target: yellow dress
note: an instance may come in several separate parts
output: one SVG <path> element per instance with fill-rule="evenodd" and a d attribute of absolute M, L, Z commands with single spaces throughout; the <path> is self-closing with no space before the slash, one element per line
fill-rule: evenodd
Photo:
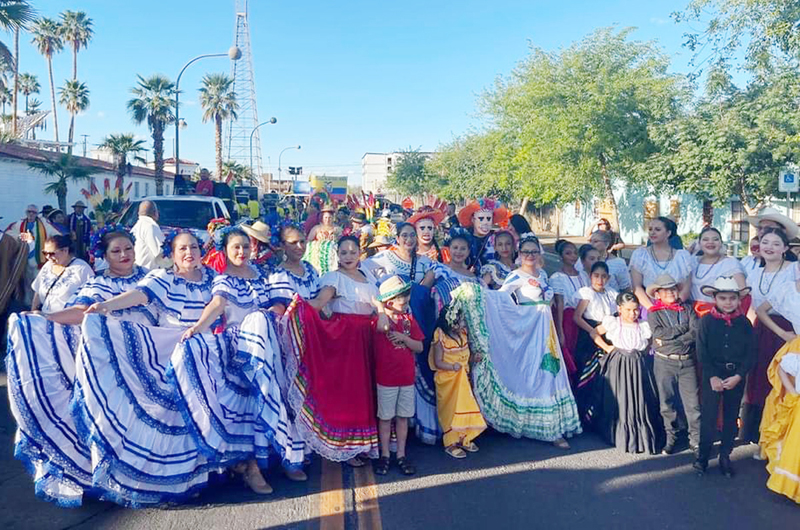
<path fill-rule="evenodd" d="M 767 484 L 768 488 L 793 500 L 800 504 L 800 394 L 787 395 L 777 371 L 782 359 L 789 353 L 796 354 L 800 353 L 800 337 L 783 346 L 775 355 L 768 368 L 768 378 L 773 387 L 766 400 L 760 429 L 761 433 L 760 444 L 762 455 L 768 459 L 767 468 L 770 474 Z M 800 377 L 795 377 L 796 385 L 800 384 Z"/>
<path fill-rule="evenodd" d="M 443 440 L 445 448 L 457 443 L 469 445 L 487 426 L 472 392 L 468 373 L 470 352 L 466 333 L 462 332 L 459 340 L 455 340 L 437 328 L 434 335 L 429 354 L 429 366 L 435 371 L 434 380 L 436 388 L 437 408 L 438 418 L 444 434 Z M 443 359 L 445 363 L 460 363 L 461 367 L 460 371 L 437 370 L 434 361 L 434 346 L 441 342 L 443 349 Z"/>

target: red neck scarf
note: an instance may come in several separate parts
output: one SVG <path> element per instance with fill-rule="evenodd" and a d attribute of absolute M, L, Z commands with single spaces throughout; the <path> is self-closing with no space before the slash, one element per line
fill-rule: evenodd
<path fill-rule="evenodd" d="M 653 312 L 663 310 L 684 311 L 684 307 L 679 303 L 675 302 L 675 303 L 666 304 L 661 300 L 657 300 L 651 307 L 648 311 Z"/>
<path fill-rule="evenodd" d="M 732 326 L 732 320 L 742 315 L 740 308 L 737 308 L 734 312 L 730 313 L 723 313 L 718 310 L 716 306 L 711 308 L 710 313 L 714 318 L 724 320 L 728 326 Z"/>

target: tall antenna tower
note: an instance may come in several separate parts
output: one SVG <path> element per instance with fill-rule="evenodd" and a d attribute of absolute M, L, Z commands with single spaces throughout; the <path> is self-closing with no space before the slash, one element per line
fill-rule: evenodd
<path fill-rule="evenodd" d="M 256 95 L 248 16 L 248 0 L 236 0 L 236 6 L 235 45 L 241 50 L 242 56 L 240 60 L 232 62 L 232 76 L 234 83 L 234 89 L 239 107 L 237 120 L 230 120 L 225 148 L 225 160 L 232 160 L 250 168 L 252 163 L 253 176 L 260 182 L 262 173 L 261 144 L 259 130 L 253 132 L 259 122 L 257 110 Z M 251 132 L 252 136 L 252 154 L 251 151 Z"/>

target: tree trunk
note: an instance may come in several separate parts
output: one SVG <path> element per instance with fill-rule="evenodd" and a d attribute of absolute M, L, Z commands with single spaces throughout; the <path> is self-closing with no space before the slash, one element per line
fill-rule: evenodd
<path fill-rule="evenodd" d="M 12 132 L 16 138 L 17 132 L 18 99 L 19 85 L 19 44 L 20 30 L 18 26 L 15 31 L 14 40 L 15 38 L 14 75 L 14 86 L 12 98 L 13 111 Z"/>
<path fill-rule="evenodd" d="M 71 114 L 70 121 L 70 125 L 68 133 L 68 141 L 69 145 L 68 150 L 68 154 L 72 155 L 73 149 L 74 128 L 75 118 L 75 114 Z"/>
<path fill-rule="evenodd" d="M 163 195 L 164 181 L 163 139 L 163 124 L 160 122 L 156 122 L 153 127 L 154 153 L 155 183 L 156 191 L 156 195 L 160 196 Z"/>
<path fill-rule="evenodd" d="M 216 165 L 217 177 L 219 181 L 223 182 L 222 167 L 222 119 L 218 114 L 215 118 L 215 137 L 216 159 Z"/>
<path fill-rule="evenodd" d="M 63 191 L 59 191 L 57 194 L 57 199 L 59 206 L 59 210 L 60 208 L 62 212 L 67 212 L 66 198 L 67 194 L 67 190 L 65 188 Z"/>
<path fill-rule="evenodd" d="M 529 202 L 529 198 L 525 197 L 523 200 L 518 212 L 519 214 L 524 216 L 525 213 Z"/>
<path fill-rule="evenodd" d="M 73 45 L 73 80 L 77 80 L 77 61 L 78 51 L 77 46 Z"/>
<path fill-rule="evenodd" d="M 621 229 L 619 215 L 619 211 L 616 200 L 613 193 L 612 183 L 608 174 L 605 157 L 601 154 L 600 159 L 601 171 L 606 200 L 608 200 L 612 206 L 615 224 L 617 232 L 621 232 Z"/>
<path fill-rule="evenodd" d="M 57 116 L 56 95 L 55 91 L 53 74 L 52 63 L 52 57 L 48 57 L 48 65 L 49 77 L 51 92 L 51 101 L 53 117 L 54 129 L 54 135 L 55 143 L 59 141 L 58 125 Z"/>
<path fill-rule="evenodd" d="M 116 162 L 116 173 L 120 184 L 119 188 L 120 200 L 121 198 L 121 194 L 124 193 L 124 177 L 126 161 L 126 155 L 118 154 Z"/>

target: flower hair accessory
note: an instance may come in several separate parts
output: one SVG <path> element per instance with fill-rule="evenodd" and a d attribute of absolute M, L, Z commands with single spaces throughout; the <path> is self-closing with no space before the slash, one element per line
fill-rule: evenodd
<path fill-rule="evenodd" d="M 472 246 L 473 237 L 471 233 L 466 229 L 457 226 L 450 229 L 445 240 L 444 244 L 449 247 L 453 239 L 465 239 Z"/>
<path fill-rule="evenodd" d="M 277 229 L 272 231 L 272 243 L 273 247 L 278 247 L 282 242 L 280 236 L 284 229 L 291 228 L 297 231 L 305 236 L 305 231 L 301 225 L 292 219 L 287 217 L 278 224 Z"/>
<path fill-rule="evenodd" d="M 170 258 L 172 255 L 172 243 L 177 236 L 181 234 L 189 234 L 191 235 L 200 242 L 200 240 L 195 233 L 195 232 L 189 229 L 182 228 L 180 229 L 174 229 L 167 233 L 162 244 L 162 252 L 164 258 Z M 205 250 L 202 244 L 200 247 L 201 256 L 205 254 Z"/>
<path fill-rule="evenodd" d="M 226 226 L 230 226 L 230 221 L 225 218 L 215 218 L 211 219 L 207 225 L 206 229 L 209 234 L 213 234 L 215 232 L 219 229 Z"/>
<path fill-rule="evenodd" d="M 521 248 L 524 243 L 535 242 L 537 246 L 541 247 L 538 237 L 534 233 L 530 232 L 527 232 L 519 235 L 519 247 Z"/>
<path fill-rule="evenodd" d="M 129 229 L 119 224 L 106 224 L 92 235 L 90 242 L 90 254 L 96 258 L 103 258 L 104 256 L 105 250 L 102 245 L 104 237 L 108 234 L 117 232 L 126 234 L 130 237 L 131 241 L 136 241 Z"/>
<path fill-rule="evenodd" d="M 241 231 L 241 229 L 237 227 L 231 226 L 227 226 L 219 229 L 214 232 L 213 236 L 214 246 L 217 251 L 224 252 L 225 248 L 223 242 L 225 241 L 228 234 L 235 231 Z"/>

